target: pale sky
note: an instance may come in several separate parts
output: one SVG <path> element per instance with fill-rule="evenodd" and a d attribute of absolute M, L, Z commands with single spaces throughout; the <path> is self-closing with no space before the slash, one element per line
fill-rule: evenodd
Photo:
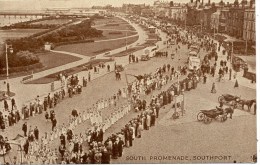
<path fill-rule="evenodd" d="M 109 4 L 118 7 L 125 3 L 138 4 L 143 4 L 152 5 L 154 2 L 154 0 L 0 0 L 0 10 L 37 10 L 45 8 L 59 8 L 80 7 L 86 7 L 99 6 L 103 6 Z M 191 0 L 173 0 L 173 2 L 178 3 L 186 3 L 190 1 Z M 222 0 L 225 2 L 234 2 L 234 0 Z M 220 0 L 211 0 L 211 2 L 215 2 L 216 3 L 220 2 Z M 208 2 L 208 0 L 204 0 L 204 3 Z M 170 2 L 170 0 L 167 1 Z"/>

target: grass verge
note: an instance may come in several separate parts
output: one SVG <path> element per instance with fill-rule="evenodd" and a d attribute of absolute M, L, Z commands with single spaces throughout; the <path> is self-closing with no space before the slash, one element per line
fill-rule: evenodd
<path fill-rule="evenodd" d="M 58 78 L 57 78 L 60 73 L 67 74 L 67 76 L 69 76 L 78 73 L 82 71 L 85 71 L 90 69 L 94 66 L 96 66 L 102 63 L 107 62 L 112 60 L 110 59 L 94 59 L 84 64 L 80 65 L 79 66 L 68 69 L 58 72 L 48 75 L 44 77 L 27 82 L 24 84 L 43 84 L 52 83 L 50 82 L 58 81 Z"/>

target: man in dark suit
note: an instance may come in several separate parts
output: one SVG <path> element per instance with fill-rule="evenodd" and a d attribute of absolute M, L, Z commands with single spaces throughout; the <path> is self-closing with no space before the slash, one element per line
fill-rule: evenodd
<path fill-rule="evenodd" d="M 65 146 L 66 145 L 65 136 L 62 134 L 61 133 L 60 139 L 60 143 Z"/>
<path fill-rule="evenodd" d="M 52 131 L 54 131 L 55 126 L 56 128 L 57 121 L 55 117 L 54 117 L 52 121 Z"/>
<path fill-rule="evenodd" d="M 98 141 L 97 139 L 98 142 L 103 142 L 103 130 L 101 128 L 100 131 L 98 133 L 97 137 Z"/>
<path fill-rule="evenodd" d="M 120 137 L 119 139 L 118 146 L 118 154 L 119 152 L 118 156 L 121 157 L 122 157 L 123 149 L 124 142 L 123 141 Z"/>
<path fill-rule="evenodd" d="M 24 133 L 25 138 L 27 135 L 27 122 L 25 122 L 22 127 L 22 130 Z"/>
<path fill-rule="evenodd" d="M 13 97 L 11 100 L 12 110 L 13 110 L 16 105 L 15 100 Z"/>
<path fill-rule="evenodd" d="M 7 112 L 8 108 L 8 104 L 6 100 L 4 100 L 4 108 Z"/>
<path fill-rule="evenodd" d="M 113 159 L 117 159 L 119 154 L 118 149 L 118 140 L 116 140 L 113 144 L 112 151 L 113 155 L 112 156 Z"/>
<path fill-rule="evenodd" d="M 34 135 L 36 140 L 39 140 L 39 131 L 37 127 L 37 125 L 34 130 Z"/>

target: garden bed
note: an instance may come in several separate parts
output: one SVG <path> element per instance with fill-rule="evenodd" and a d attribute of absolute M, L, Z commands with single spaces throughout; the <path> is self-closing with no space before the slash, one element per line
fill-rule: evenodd
<path fill-rule="evenodd" d="M 51 52 L 43 52 L 41 53 L 36 54 L 40 59 L 40 63 L 29 66 L 19 67 L 17 69 L 16 67 L 14 72 L 12 71 L 10 73 L 10 70 L 14 70 L 15 69 L 10 68 L 9 71 L 9 77 L 12 78 L 21 76 L 25 76 L 31 74 L 32 72 L 35 73 L 49 69 L 70 63 L 75 61 L 80 60 L 80 58 L 64 54 L 57 53 Z M 1 75 L 0 76 L 0 80 L 2 80 L 6 78 L 6 70 L 3 70 Z"/>
<path fill-rule="evenodd" d="M 44 77 L 27 82 L 24 84 L 47 84 L 56 81 L 60 81 L 58 80 L 58 76 L 61 73 L 68 76 L 78 73 L 82 71 L 86 71 L 92 69 L 93 67 L 105 62 L 111 61 L 111 59 L 94 59 L 84 64 L 80 65 L 79 66 L 68 69 L 58 72 L 48 75 Z"/>

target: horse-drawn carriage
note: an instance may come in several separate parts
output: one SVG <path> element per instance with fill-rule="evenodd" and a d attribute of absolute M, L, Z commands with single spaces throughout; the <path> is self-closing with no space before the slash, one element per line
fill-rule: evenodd
<path fill-rule="evenodd" d="M 232 118 L 232 115 L 234 111 L 232 108 L 227 108 L 223 110 L 223 109 L 216 107 L 216 109 L 206 110 L 200 110 L 200 111 L 197 116 L 197 120 L 199 121 L 203 121 L 206 125 L 207 124 L 211 123 L 213 119 L 217 120 L 218 118 L 222 122 L 226 121 L 227 119 L 228 114 L 230 114 L 230 118 Z"/>
<path fill-rule="evenodd" d="M 233 106 L 234 109 L 239 107 L 243 110 L 244 110 L 244 106 L 246 105 L 248 109 L 249 112 L 251 108 L 254 103 L 256 103 L 256 99 L 246 100 L 248 99 L 241 99 L 240 97 L 231 95 L 229 94 L 224 94 L 218 97 L 218 99 L 219 103 L 228 104 L 232 106 Z"/>
<path fill-rule="evenodd" d="M 222 102 L 224 104 L 228 104 L 234 106 L 234 108 L 236 108 L 239 101 L 240 101 L 240 97 L 231 95 L 229 94 L 222 94 L 222 95 L 218 97 L 219 104 L 220 103 Z"/>

